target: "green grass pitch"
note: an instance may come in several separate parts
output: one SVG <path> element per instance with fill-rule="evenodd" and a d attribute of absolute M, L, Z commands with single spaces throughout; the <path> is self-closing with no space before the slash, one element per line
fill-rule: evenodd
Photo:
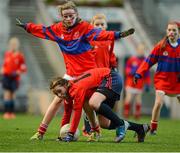
<path fill-rule="evenodd" d="M 78 142 L 64 143 L 66 142 L 56 142 L 55 140 L 58 134 L 59 129 L 58 128 L 59 122 L 59 118 L 57 117 L 52 121 L 44 138 L 44 140 L 40 141 L 30 141 L 29 138 L 35 133 L 38 126 L 42 118 L 42 117 L 38 116 L 22 115 L 17 115 L 17 118 L 13 120 L 3 120 L 0 114 L 0 152 L 30 152 L 28 151 L 35 152 L 71 152 L 69 151 L 78 152 L 141 152 L 158 152 L 156 151 L 163 152 L 174 152 L 180 151 L 180 120 L 161 119 L 159 124 L 159 128 L 158 135 L 154 136 L 147 135 L 146 139 L 144 143 L 137 143 L 135 138 L 133 138 L 134 133 L 128 130 L 126 137 L 123 142 L 119 143 L 114 143 L 113 140 L 115 135 L 115 131 L 102 130 L 102 137 L 100 142 L 86 142 L 86 138 L 81 135 Z M 138 122 L 149 122 L 150 118 L 144 118 Z M 80 125 L 79 129 L 82 127 Z"/>

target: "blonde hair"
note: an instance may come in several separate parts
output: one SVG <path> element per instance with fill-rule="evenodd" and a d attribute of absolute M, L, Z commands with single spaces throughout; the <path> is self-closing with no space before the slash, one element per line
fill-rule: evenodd
<path fill-rule="evenodd" d="M 10 45 L 15 44 L 16 46 L 17 51 L 18 50 L 20 46 L 20 42 L 18 38 L 17 37 L 14 37 L 10 38 L 10 39 L 8 43 L 9 45 L 9 49 L 13 49 L 11 48 L 12 46 Z"/>
<path fill-rule="evenodd" d="M 74 11 L 78 12 L 77 9 L 77 8 L 74 2 L 72 1 L 65 0 L 64 3 L 63 3 L 56 8 L 58 8 L 58 12 L 62 15 L 62 11 L 64 10 L 71 9 L 76 10 Z"/>
<path fill-rule="evenodd" d="M 95 20 L 99 19 L 103 19 L 107 22 L 106 16 L 104 14 L 100 13 L 99 13 L 95 15 L 94 15 L 91 20 L 91 24 L 94 24 Z"/>

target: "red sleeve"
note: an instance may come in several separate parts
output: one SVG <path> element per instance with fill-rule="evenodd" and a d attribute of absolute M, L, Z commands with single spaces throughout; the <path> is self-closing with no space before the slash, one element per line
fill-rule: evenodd
<path fill-rule="evenodd" d="M 54 33 L 56 33 L 57 29 L 58 31 L 58 25 L 60 24 L 54 24 L 48 27 L 46 27 L 41 24 L 27 23 L 25 27 L 25 30 L 35 36 L 39 38 L 41 38 L 49 40 L 56 41 L 56 37 Z"/>
<path fill-rule="evenodd" d="M 115 39 L 119 39 L 120 37 L 120 32 L 116 31 L 107 31 L 95 28 L 90 24 L 86 25 L 88 28 L 87 28 L 85 37 L 89 40 L 87 41 L 104 41 L 109 40 L 114 41 Z"/>
<path fill-rule="evenodd" d="M 146 72 L 155 64 L 157 63 L 159 56 L 160 45 L 156 45 L 153 50 L 152 50 L 150 54 L 141 64 L 137 70 L 136 73 L 141 75 L 143 77 Z"/>
<path fill-rule="evenodd" d="M 70 120 L 73 107 L 73 102 L 72 101 L 68 101 L 64 100 L 64 111 L 63 116 L 61 122 L 61 127 L 66 124 L 70 123 Z"/>
<path fill-rule="evenodd" d="M 78 91 L 75 98 L 74 97 L 73 112 L 72 119 L 71 121 L 70 128 L 69 132 L 74 133 L 75 133 L 78 127 L 80 120 L 83 107 L 85 96 L 85 92 L 82 88 L 81 90 L 78 90 Z"/>
<path fill-rule="evenodd" d="M 110 64 L 111 68 L 115 68 L 119 65 L 117 65 L 117 61 L 116 57 L 114 53 L 114 41 L 111 42 L 110 56 Z"/>

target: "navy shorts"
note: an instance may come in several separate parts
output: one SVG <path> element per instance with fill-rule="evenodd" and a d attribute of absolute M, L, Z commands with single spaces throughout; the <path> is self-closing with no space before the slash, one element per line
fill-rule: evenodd
<path fill-rule="evenodd" d="M 7 75 L 3 75 L 2 80 L 2 88 L 6 90 L 9 90 L 13 92 L 16 90 L 17 90 L 19 83 L 14 77 L 8 75 L 7 77 Z"/>
<path fill-rule="evenodd" d="M 116 101 L 120 100 L 120 95 L 122 90 L 123 84 L 122 79 L 118 72 L 111 70 L 111 72 L 109 76 L 103 79 L 103 80 L 98 88 L 97 88 L 96 92 L 102 93 L 102 94 L 106 96 L 106 100 L 104 102 L 110 106 L 112 108 L 113 108 Z"/>

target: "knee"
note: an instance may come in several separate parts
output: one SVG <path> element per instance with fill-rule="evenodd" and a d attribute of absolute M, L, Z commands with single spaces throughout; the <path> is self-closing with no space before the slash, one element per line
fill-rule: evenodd
<path fill-rule="evenodd" d="M 99 102 L 94 99 L 90 99 L 89 101 L 89 105 L 93 110 L 97 111 L 98 110 L 100 105 Z"/>
<path fill-rule="evenodd" d="M 94 101 L 91 99 L 89 101 L 89 105 L 92 109 L 96 110 L 96 106 Z"/>

